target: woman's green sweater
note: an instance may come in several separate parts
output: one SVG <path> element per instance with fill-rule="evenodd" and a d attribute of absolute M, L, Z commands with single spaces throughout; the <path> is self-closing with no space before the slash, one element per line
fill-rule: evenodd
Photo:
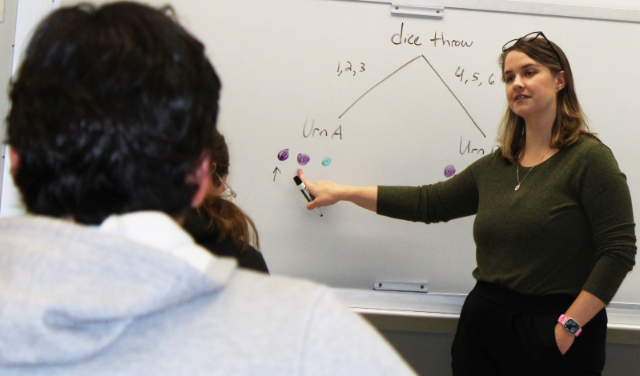
<path fill-rule="evenodd" d="M 563 293 L 577 296 L 582 289 L 590 292 L 606 303 L 610 302 L 626 275 L 633 268 L 636 249 L 635 226 L 630 195 L 625 176 L 620 170 L 611 150 L 592 136 L 582 136 L 579 143 L 563 149 L 531 170 L 517 192 L 516 165 L 503 159 L 499 150 L 480 159 L 447 181 L 420 187 L 379 187 L 377 212 L 384 216 L 428 223 L 441 222 L 476 214 L 473 231 L 476 247 L 477 268 L 472 273 L 477 280 L 495 283 L 525 294 L 540 295 Z M 520 166 L 520 177 L 524 176 L 530 169 Z"/>

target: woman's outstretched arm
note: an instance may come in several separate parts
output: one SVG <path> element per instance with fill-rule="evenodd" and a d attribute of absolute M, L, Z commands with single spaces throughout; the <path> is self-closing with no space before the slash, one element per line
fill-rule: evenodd
<path fill-rule="evenodd" d="M 375 212 L 377 209 L 377 204 L 378 186 L 371 187 L 351 186 L 337 184 L 329 181 L 321 181 L 312 184 L 305 176 L 301 168 L 297 171 L 300 178 L 310 192 L 316 198 L 307 205 L 307 209 L 312 210 L 319 207 L 332 205 L 339 201 L 349 201 L 364 208 Z"/>

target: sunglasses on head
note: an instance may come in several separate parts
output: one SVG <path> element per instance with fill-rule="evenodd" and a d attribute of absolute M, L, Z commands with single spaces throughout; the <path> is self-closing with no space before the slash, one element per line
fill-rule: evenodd
<path fill-rule="evenodd" d="M 555 54 L 558 58 L 558 60 L 562 68 L 562 60 L 559 54 L 544 34 L 544 33 L 540 31 L 532 32 L 520 38 L 514 39 L 509 41 L 503 45 L 502 50 L 504 52 L 516 45 L 525 42 L 531 42 L 535 40 L 539 37 L 542 37 L 546 42 L 548 46 Z"/>

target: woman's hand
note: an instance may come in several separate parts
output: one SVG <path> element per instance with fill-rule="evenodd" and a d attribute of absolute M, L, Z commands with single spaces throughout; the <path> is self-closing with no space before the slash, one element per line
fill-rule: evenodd
<path fill-rule="evenodd" d="M 298 175 L 311 194 L 314 196 L 314 200 L 307 204 L 307 209 L 312 210 L 319 207 L 332 205 L 339 201 L 350 201 L 364 208 L 375 212 L 377 208 L 377 201 L 378 187 L 369 187 L 351 186 L 341 185 L 328 181 L 322 181 L 312 184 L 305 176 L 301 168 L 298 168 Z"/>
<path fill-rule="evenodd" d="M 558 348 L 563 355 L 567 352 L 572 345 L 576 337 L 568 333 L 559 323 L 555 327 L 555 335 L 556 341 Z"/>
<path fill-rule="evenodd" d="M 307 209 L 312 210 L 319 207 L 332 205 L 341 200 L 341 194 L 343 194 L 345 187 L 329 181 L 321 181 L 313 184 L 307 179 L 303 173 L 302 168 L 298 168 L 297 173 L 301 180 L 314 198 L 315 199 L 307 204 Z"/>
<path fill-rule="evenodd" d="M 565 315 L 572 318 L 583 327 L 599 312 L 605 307 L 605 303 L 594 295 L 584 290 L 583 290 L 566 312 Z M 563 355 L 567 352 L 572 345 L 575 339 L 575 337 L 567 332 L 560 324 L 557 324 L 555 328 L 555 335 L 558 348 Z"/>

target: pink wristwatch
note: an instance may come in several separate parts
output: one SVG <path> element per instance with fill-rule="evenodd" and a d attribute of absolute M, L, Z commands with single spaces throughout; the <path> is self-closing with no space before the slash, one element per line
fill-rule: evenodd
<path fill-rule="evenodd" d="M 563 327 L 567 332 L 575 336 L 576 338 L 582 331 L 581 325 L 576 322 L 576 321 L 571 318 L 570 318 L 564 314 L 563 314 L 559 317 L 558 321 Z"/>

